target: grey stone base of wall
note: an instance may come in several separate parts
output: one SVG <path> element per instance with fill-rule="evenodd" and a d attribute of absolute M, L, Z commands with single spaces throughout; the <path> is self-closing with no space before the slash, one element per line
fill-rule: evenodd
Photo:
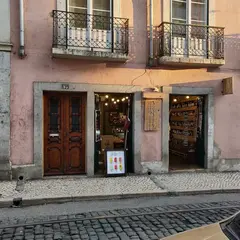
<path fill-rule="evenodd" d="M 9 180 L 12 178 L 11 175 L 11 166 L 9 161 L 10 145 L 10 52 L 4 52 L 0 51 L 0 130 L 0 142 L 1 140 L 0 149 L 0 179 L 3 180 Z M 9 48 L 9 43 L 1 43 L 1 48 L 5 46 Z"/>
<path fill-rule="evenodd" d="M 14 179 L 18 179 L 21 175 L 25 180 L 30 179 L 42 179 L 43 177 L 43 173 L 42 166 L 38 166 L 33 164 L 32 165 L 12 166 L 12 178 Z"/>
<path fill-rule="evenodd" d="M 5 163 L 0 163 L 0 180 L 12 180 L 12 173 L 11 166 L 9 162 Z"/>
<path fill-rule="evenodd" d="M 164 162 L 162 161 L 157 161 L 155 162 L 143 162 L 141 163 L 142 167 L 142 172 L 140 173 L 145 174 L 147 173 L 154 174 L 167 173 L 168 171 L 168 167 L 164 165 Z"/>
<path fill-rule="evenodd" d="M 240 171 L 240 159 L 214 159 L 213 162 L 213 167 L 214 171 L 220 172 L 235 171 Z"/>

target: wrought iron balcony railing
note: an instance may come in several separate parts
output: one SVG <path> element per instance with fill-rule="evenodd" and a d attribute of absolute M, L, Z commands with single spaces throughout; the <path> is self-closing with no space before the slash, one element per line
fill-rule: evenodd
<path fill-rule="evenodd" d="M 62 47 L 67 48 L 80 49 L 88 51 L 100 51 L 116 53 L 128 54 L 128 40 L 129 28 L 128 19 L 123 18 L 119 18 L 97 15 L 93 15 L 63 11 L 53 10 L 53 47 Z"/>
<path fill-rule="evenodd" d="M 156 36 L 157 44 L 157 57 L 169 56 L 174 57 L 199 57 L 209 59 L 224 59 L 224 28 L 206 26 L 192 25 L 173 23 L 164 22 L 158 27 Z"/>

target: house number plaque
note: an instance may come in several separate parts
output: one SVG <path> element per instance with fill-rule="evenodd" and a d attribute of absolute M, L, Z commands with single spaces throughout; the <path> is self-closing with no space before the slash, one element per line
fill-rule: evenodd
<path fill-rule="evenodd" d="M 69 89 L 69 84 L 62 84 L 62 89 Z"/>

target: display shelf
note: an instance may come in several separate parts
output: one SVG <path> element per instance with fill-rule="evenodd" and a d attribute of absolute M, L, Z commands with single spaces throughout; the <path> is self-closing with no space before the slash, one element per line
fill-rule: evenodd
<path fill-rule="evenodd" d="M 196 137 L 192 136 L 187 136 L 175 134 L 173 134 L 173 138 L 181 140 L 186 140 L 186 139 L 190 142 L 195 142 L 196 141 Z"/>
<path fill-rule="evenodd" d="M 197 106 L 193 106 L 189 107 L 177 108 L 171 109 L 172 112 L 187 111 L 196 110 L 197 108 Z"/>
<path fill-rule="evenodd" d="M 190 116 L 184 117 L 186 116 L 174 116 L 170 118 L 170 122 L 173 121 L 195 121 L 196 119 L 196 117 L 194 116 Z"/>
<path fill-rule="evenodd" d="M 189 127 L 185 126 L 187 127 L 183 126 L 178 126 L 170 125 L 171 129 L 182 130 L 194 130 L 197 128 L 193 127 Z"/>
<path fill-rule="evenodd" d="M 172 104 L 170 114 L 170 143 L 169 147 L 170 153 L 179 156 L 183 157 L 185 159 L 191 159 L 194 154 L 194 150 L 196 145 L 197 135 L 198 110 L 198 99 L 184 99 Z M 185 145 L 187 141 L 188 145 Z M 184 135 L 187 133 L 189 135 Z"/>

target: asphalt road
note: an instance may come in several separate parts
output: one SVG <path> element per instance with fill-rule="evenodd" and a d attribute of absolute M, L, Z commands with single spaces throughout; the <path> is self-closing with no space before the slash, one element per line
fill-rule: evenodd
<path fill-rule="evenodd" d="M 73 203 L 57 205 L 43 206 L 21 209 L 0 209 L 0 240 L 11 239 L 21 240 L 22 239 L 30 240 L 71 239 L 75 240 L 80 239 L 100 239 L 105 240 L 110 239 L 117 240 L 121 239 L 125 240 L 130 239 L 159 239 L 183 231 L 219 221 L 232 215 L 240 209 L 240 194 L 229 194 L 227 195 L 213 195 L 199 196 L 177 197 L 172 198 L 166 197 L 150 199 L 139 199 L 106 201 L 100 202 Z M 62 213 L 57 210 L 54 214 L 54 209 L 66 209 Z M 75 211 L 71 208 L 75 205 Z M 85 205 L 85 211 L 81 208 Z"/>

